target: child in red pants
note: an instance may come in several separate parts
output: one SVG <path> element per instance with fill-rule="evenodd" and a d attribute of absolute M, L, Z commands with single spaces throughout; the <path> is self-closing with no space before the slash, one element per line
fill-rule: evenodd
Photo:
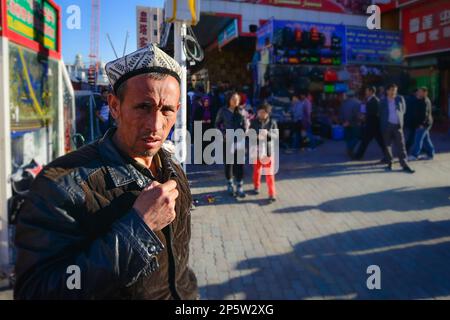
<path fill-rule="evenodd" d="M 254 190 L 257 195 L 261 184 L 261 176 L 263 173 L 266 177 L 266 181 L 268 186 L 269 200 L 272 202 L 276 201 L 276 195 L 274 171 L 274 158 L 272 154 L 273 150 L 272 144 L 274 139 L 278 138 L 278 130 L 276 121 L 270 118 L 271 108 L 270 104 L 264 103 L 258 109 L 257 117 L 251 122 L 251 129 L 253 129 L 257 132 L 258 138 L 257 160 L 254 165 L 253 178 Z"/>

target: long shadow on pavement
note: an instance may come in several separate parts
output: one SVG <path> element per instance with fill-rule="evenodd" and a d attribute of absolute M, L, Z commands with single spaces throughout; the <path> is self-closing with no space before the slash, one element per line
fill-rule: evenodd
<path fill-rule="evenodd" d="M 431 188 L 409 190 L 405 188 L 392 189 L 379 192 L 331 200 L 323 203 L 317 206 L 296 206 L 277 209 L 272 212 L 277 213 L 298 213 L 315 209 L 325 212 L 332 213 L 344 213 L 354 211 L 369 213 L 390 210 L 396 212 L 419 211 L 424 211 L 442 207 L 450 207 L 450 187 L 437 187 Z"/>
<path fill-rule="evenodd" d="M 450 220 L 433 222 L 425 220 L 416 222 L 399 223 L 344 232 L 302 242 L 295 245 L 292 252 L 285 254 L 254 258 L 241 261 L 236 265 L 236 269 L 251 272 L 246 275 L 233 278 L 221 284 L 208 285 L 201 288 L 202 299 L 223 299 L 233 294 L 245 294 L 245 299 L 297 299 L 330 297 L 335 298 L 368 299 L 421 299 L 450 296 Z M 371 265 L 378 265 L 381 270 L 381 290 L 368 290 L 366 283 L 369 276 L 366 269 Z"/>

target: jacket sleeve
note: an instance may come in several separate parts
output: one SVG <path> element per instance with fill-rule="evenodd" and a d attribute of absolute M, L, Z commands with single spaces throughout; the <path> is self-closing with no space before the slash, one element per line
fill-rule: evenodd
<path fill-rule="evenodd" d="M 279 132 L 277 122 L 275 120 L 271 120 L 271 124 L 270 129 L 268 132 L 268 136 L 271 140 L 274 139 L 278 139 L 279 135 Z"/>
<path fill-rule="evenodd" d="M 78 206 L 69 192 L 50 179 L 39 176 L 35 181 L 29 195 L 20 212 L 16 235 L 17 258 L 16 269 L 17 278 L 14 295 L 16 299 L 101 299 L 120 289 L 133 285 L 141 275 L 148 275 L 159 267 L 156 257 L 163 249 L 163 245 L 133 209 L 112 224 L 110 229 L 97 238 L 93 239 L 86 235 L 80 225 L 84 209 Z"/>
<path fill-rule="evenodd" d="M 403 96 L 400 96 L 400 104 L 401 110 L 400 110 L 403 116 L 405 115 L 406 111 L 406 102 Z"/>
<path fill-rule="evenodd" d="M 431 100 L 427 99 L 425 99 L 426 109 L 426 111 L 424 123 L 424 127 L 429 128 L 433 125 L 432 105 Z"/>

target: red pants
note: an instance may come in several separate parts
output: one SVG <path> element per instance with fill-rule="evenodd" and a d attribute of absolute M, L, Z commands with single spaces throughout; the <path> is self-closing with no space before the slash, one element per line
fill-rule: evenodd
<path fill-rule="evenodd" d="M 273 172 L 273 157 L 268 163 L 265 162 L 264 164 L 258 159 L 255 165 L 254 164 L 253 179 L 254 188 L 259 189 L 261 184 L 261 180 L 262 170 L 263 168 L 265 171 L 266 181 L 268 186 L 269 194 L 270 197 L 275 197 L 276 195 L 275 184 L 275 178 Z"/>

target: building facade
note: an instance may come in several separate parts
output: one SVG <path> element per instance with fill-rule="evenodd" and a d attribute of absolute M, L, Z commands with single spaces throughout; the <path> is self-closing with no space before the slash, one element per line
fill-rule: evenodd
<path fill-rule="evenodd" d="M 137 48 L 141 48 L 146 46 L 150 43 L 160 43 L 161 35 L 161 26 L 164 20 L 163 12 L 162 8 L 158 8 L 146 7 L 138 6 L 136 10 L 137 46 Z"/>

